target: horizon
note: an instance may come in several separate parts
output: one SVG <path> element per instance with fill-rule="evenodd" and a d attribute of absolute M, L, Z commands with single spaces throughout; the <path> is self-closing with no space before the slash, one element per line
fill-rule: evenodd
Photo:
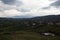
<path fill-rule="evenodd" d="M 19 17 L 21 16 L 15 17 L 0 17 L 1 18 L 32 18 L 39 17 L 43 17 L 54 16 L 60 16 L 60 15 L 44 15 L 46 16 L 41 16 L 29 17 Z"/>

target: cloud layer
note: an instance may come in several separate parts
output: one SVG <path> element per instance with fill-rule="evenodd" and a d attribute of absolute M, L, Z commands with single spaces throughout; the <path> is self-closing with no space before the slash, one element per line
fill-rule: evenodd
<path fill-rule="evenodd" d="M 21 17 L 19 18 L 24 17 L 31 17 L 38 16 L 51 15 L 56 15 L 60 14 L 59 9 L 60 11 L 60 9 L 57 8 L 60 8 L 60 0 L 0 0 L 0 17 Z"/>

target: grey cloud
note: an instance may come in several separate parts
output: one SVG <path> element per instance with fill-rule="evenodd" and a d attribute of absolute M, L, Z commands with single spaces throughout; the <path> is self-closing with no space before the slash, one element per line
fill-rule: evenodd
<path fill-rule="evenodd" d="M 3 11 L 12 9 L 16 9 L 17 11 L 24 12 L 30 12 L 30 9 L 28 8 L 20 8 L 20 6 L 24 4 L 23 3 L 22 1 L 15 0 L 0 0 L 1 1 L 2 1 L 3 4 L 4 2 L 4 6 L 0 6 L 0 11 Z M 17 7 L 12 7 L 15 6 Z M 5 5 L 6 4 L 8 5 Z"/>
<path fill-rule="evenodd" d="M 57 1 L 51 4 L 51 5 L 49 6 L 60 7 L 60 0 L 57 0 Z"/>
<path fill-rule="evenodd" d="M 15 0 L 0 0 L 5 4 L 10 4 L 11 5 L 15 3 L 17 1 Z"/>
<path fill-rule="evenodd" d="M 30 9 L 25 8 L 21 8 L 16 10 L 19 10 L 17 11 L 24 12 L 30 12 Z"/>
<path fill-rule="evenodd" d="M 60 0 L 56 0 L 56 2 L 51 3 L 48 7 L 44 7 L 41 9 L 50 9 L 51 7 L 52 6 L 58 8 L 60 8 Z"/>
<path fill-rule="evenodd" d="M 0 6 L 0 11 L 4 11 L 9 9 L 2 7 L 1 8 Z"/>
<path fill-rule="evenodd" d="M 0 7 L 0 11 L 3 11 L 13 9 L 17 9 L 18 8 L 19 10 L 18 6 L 19 8 L 22 4 L 23 5 L 22 1 L 14 0 L 0 0 L 1 1 L 0 4 L 1 4 Z M 3 3 L 5 4 L 2 4 Z M 8 5 L 5 5 L 6 4 Z"/>
<path fill-rule="evenodd" d="M 5 6 L 0 6 L 0 11 L 10 10 L 11 9 L 16 9 L 14 7 L 10 6 L 6 5 L 8 6 L 3 5 Z"/>
<path fill-rule="evenodd" d="M 16 1 L 15 5 L 18 7 L 19 6 L 23 5 L 23 2 L 21 1 Z"/>
<path fill-rule="evenodd" d="M 43 9 L 50 9 L 50 6 L 46 7 L 41 8 Z"/>
<path fill-rule="evenodd" d="M 22 4 L 22 2 L 17 0 L 1 0 L 4 4 L 13 5 L 17 5 L 17 6 Z"/>

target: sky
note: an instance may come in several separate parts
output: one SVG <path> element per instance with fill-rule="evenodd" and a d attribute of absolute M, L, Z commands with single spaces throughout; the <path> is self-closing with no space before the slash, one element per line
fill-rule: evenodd
<path fill-rule="evenodd" d="M 0 0 L 0 17 L 13 17 L 14 19 L 14 17 L 27 18 L 39 16 L 52 15 L 60 15 L 60 0 Z"/>

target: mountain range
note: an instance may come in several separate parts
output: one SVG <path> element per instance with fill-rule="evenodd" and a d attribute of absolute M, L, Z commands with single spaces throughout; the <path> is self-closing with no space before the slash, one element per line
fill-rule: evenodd
<path fill-rule="evenodd" d="M 60 22 L 60 15 L 49 15 L 47 16 L 41 16 L 30 18 L 0 18 L 0 20 L 33 20 L 46 22 Z"/>

